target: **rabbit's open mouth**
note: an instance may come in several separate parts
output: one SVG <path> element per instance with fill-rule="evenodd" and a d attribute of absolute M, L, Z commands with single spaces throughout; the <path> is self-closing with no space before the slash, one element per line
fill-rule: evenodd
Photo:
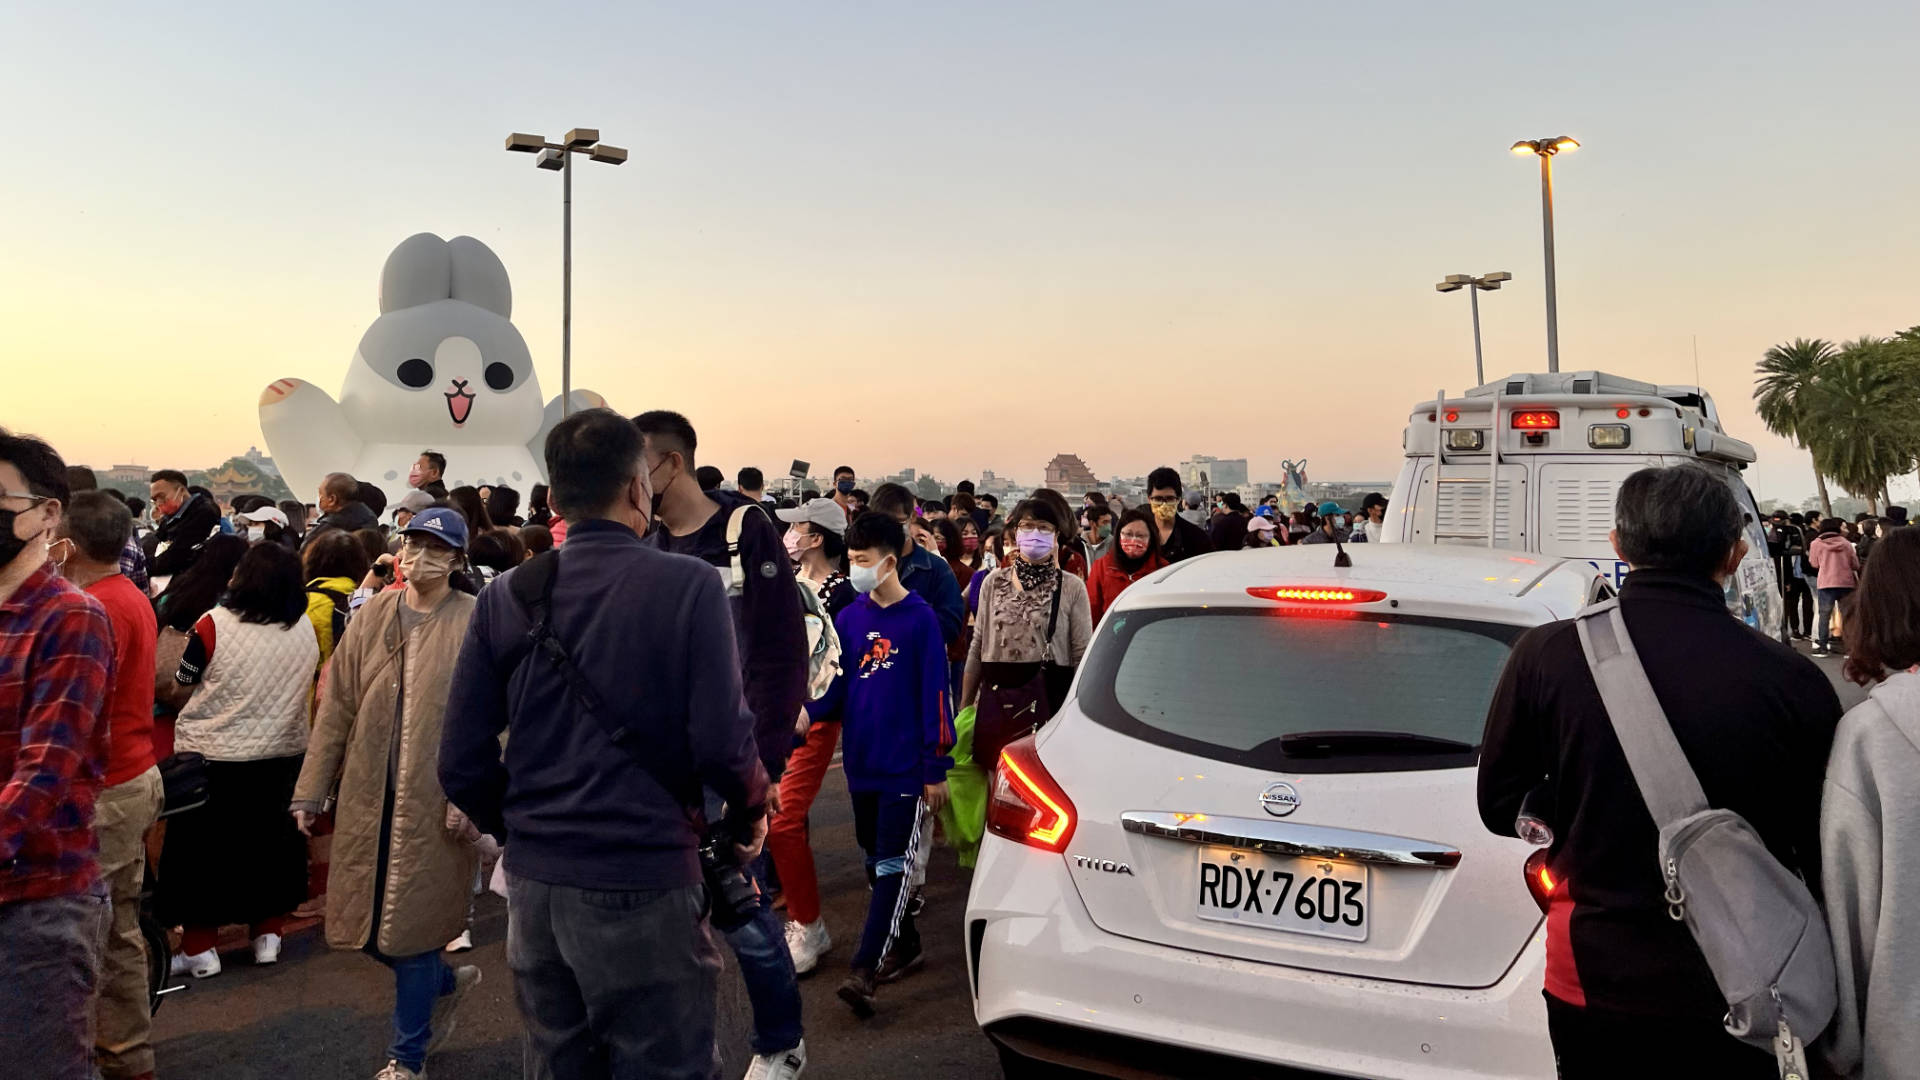
<path fill-rule="evenodd" d="M 454 390 L 445 394 L 451 419 L 456 427 L 463 426 L 469 417 L 474 399 L 476 395 L 466 390 L 466 380 L 453 380 Z"/>

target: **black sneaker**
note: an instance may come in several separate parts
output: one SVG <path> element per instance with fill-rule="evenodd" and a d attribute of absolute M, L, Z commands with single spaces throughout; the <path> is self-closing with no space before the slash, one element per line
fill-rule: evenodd
<path fill-rule="evenodd" d="M 924 952 L 918 939 L 910 941 L 898 941 L 893 949 L 884 957 L 875 975 L 875 980 L 882 984 L 892 983 L 917 972 L 924 966 Z"/>
<path fill-rule="evenodd" d="M 874 972 L 856 968 L 837 990 L 838 995 L 851 1009 L 857 1018 L 870 1019 L 875 1013 L 875 1000 L 876 988 Z"/>
<path fill-rule="evenodd" d="M 915 889 L 911 890 L 906 909 L 906 914 L 911 917 L 918 918 L 922 915 L 926 907 L 926 901 L 923 889 Z"/>

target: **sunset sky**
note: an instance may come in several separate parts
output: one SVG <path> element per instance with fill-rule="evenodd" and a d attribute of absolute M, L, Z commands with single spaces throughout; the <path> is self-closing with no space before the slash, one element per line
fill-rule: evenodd
<path fill-rule="evenodd" d="M 1763 457 L 1749 479 L 1760 498 L 1811 495 L 1808 457 L 1762 432 L 1749 407 L 1753 365 L 1767 345 L 1800 335 L 1845 339 L 1920 324 L 1920 144 L 1913 132 L 1920 8 L 1912 3 L 1537 4 L 993 3 L 80 5 L 27 0 L 0 9 L 10 166 L 0 176 L 0 425 L 45 435 L 73 462 L 205 467 L 261 441 L 255 405 L 263 385 L 293 375 L 334 394 L 375 307 L 380 263 L 410 233 L 473 234 L 502 256 L 546 395 L 560 389 L 560 182 L 501 146 L 506 133 L 592 126 L 633 154 L 623 167 L 583 166 L 575 179 L 574 379 L 625 412 L 675 407 L 700 429 L 702 463 L 781 470 L 794 457 L 879 475 L 910 464 L 950 482 L 986 468 L 1033 483 L 1055 451 L 1078 452 L 1100 476 L 1130 475 L 1198 453 L 1249 458 L 1254 479 L 1279 478 L 1282 458 L 1307 458 L 1314 479 L 1391 478 L 1411 403 L 1473 382 L 1467 297 L 1433 292 L 1444 274 L 1510 270 L 1511 285 L 1482 299 L 1489 376 L 1545 368 L 1536 166 L 1506 153 L 1514 139 L 1569 133 L 1586 145 L 1557 166 L 1562 365 L 1673 383 L 1701 380 Z"/>

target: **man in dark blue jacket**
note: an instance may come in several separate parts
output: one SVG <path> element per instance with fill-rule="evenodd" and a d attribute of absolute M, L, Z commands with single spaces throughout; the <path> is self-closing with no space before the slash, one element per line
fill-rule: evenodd
<path fill-rule="evenodd" d="M 643 545 L 652 502 L 639 433 L 620 415 L 600 408 L 576 413 L 557 424 L 545 444 L 552 503 L 572 524 L 552 589 L 549 627 L 599 703 L 589 714 L 561 666 L 545 653 L 526 649 L 530 615 L 513 594 L 514 570 L 481 593 L 453 677 L 438 771 L 448 798 L 481 829 L 505 841 L 510 913 L 508 954 L 532 1050 L 550 1076 L 610 1074 L 715 1080 L 714 1013 L 720 960 L 705 929 L 707 904 L 696 847 L 702 841 L 694 795 L 703 785 L 726 801 L 730 834 L 747 839 L 736 853 L 745 861 L 757 857 L 766 829 L 767 779 L 754 743 L 724 590 L 709 566 Z"/>
<path fill-rule="evenodd" d="M 689 421 L 679 413 L 659 409 L 636 416 L 633 423 L 644 440 L 644 453 L 658 526 L 645 539 L 650 546 L 702 560 L 715 570 L 729 597 L 747 701 L 753 713 L 759 754 L 771 781 L 777 785 L 794 746 L 796 728 L 806 697 L 810 653 L 798 589 L 780 532 L 765 509 L 738 494 L 703 487 L 697 480 L 697 436 Z M 747 867 L 761 885 L 761 905 L 756 917 L 725 935 L 735 953 L 755 1012 L 751 1046 L 759 1059 L 750 1075 L 782 1080 L 797 1075 L 805 1063 L 800 993 L 781 914 L 772 909 L 765 858 Z"/>

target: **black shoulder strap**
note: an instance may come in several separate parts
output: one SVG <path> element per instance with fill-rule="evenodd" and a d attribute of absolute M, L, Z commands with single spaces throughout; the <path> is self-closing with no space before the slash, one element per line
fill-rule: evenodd
<path fill-rule="evenodd" d="M 551 550 L 530 560 L 515 571 L 509 584 L 510 596 L 527 613 L 531 626 L 526 636 L 503 659 L 509 668 L 517 668 L 535 652 L 545 655 L 559 670 L 580 710 L 595 720 L 615 746 L 621 749 L 686 809 L 696 813 L 701 803 L 697 786 L 667 775 L 657 757 L 644 751 L 628 729 L 600 710 L 601 698 L 585 674 L 577 666 L 551 626 L 551 607 L 559 569 L 559 553 Z"/>
<path fill-rule="evenodd" d="M 1047 658 L 1051 660 L 1051 644 L 1055 631 L 1061 603 L 1061 595 L 1064 591 L 1064 583 L 1069 574 L 1063 567 L 1056 570 L 1056 585 L 1052 600 L 1046 636 L 1043 643 Z"/>

